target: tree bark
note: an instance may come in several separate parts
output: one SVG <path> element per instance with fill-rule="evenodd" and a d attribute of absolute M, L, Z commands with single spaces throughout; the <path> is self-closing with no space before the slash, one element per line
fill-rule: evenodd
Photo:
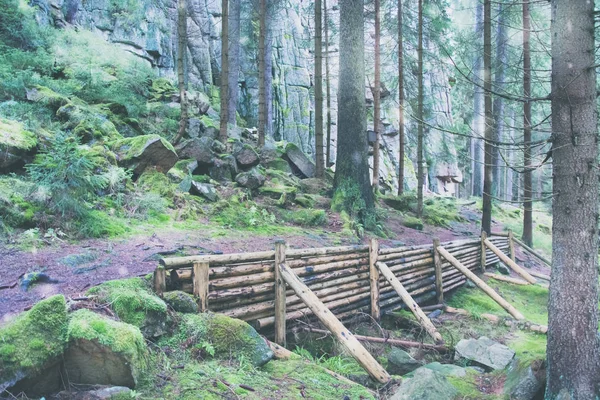
<path fill-rule="evenodd" d="M 482 230 L 491 235 L 492 193 L 493 180 L 492 165 L 492 154 L 493 148 L 491 142 L 493 138 L 493 118 L 492 101 L 491 56 L 491 0 L 484 0 L 484 49 L 483 53 L 484 73 L 484 98 L 485 120 L 485 138 L 486 140 L 484 148 L 485 152 L 484 161 L 484 178 L 482 220 Z"/>
<path fill-rule="evenodd" d="M 380 139 L 381 101 L 380 80 L 381 82 L 380 52 L 381 30 L 380 21 L 381 17 L 380 4 L 380 0 L 374 0 L 375 14 L 375 27 L 374 74 L 374 87 L 373 91 L 374 103 L 374 118 L 373 118 L 375 137 L 375 141 L 373 147 L 373 176 L 372 183 L 375 193 L 378 189 L 379 185 L 380 146 Z"/>
<path fill-rule="evenodd" d="M 325 74 L 327 105 L 326 103 L 327 110 L 326 133 L 326 159 L 325 168 L 328 168 L 331 164 L 331 127 L 332 123 L 331 110 L 331 88 L 330 79 L 329 48 L 329 25 L 327 4 L 327 0 L 323 0 L 324 25 L 325 47 Z"/>
<path fill-rule="evenodd" d="M 524 163 L 523 190 L 524 210 L 522 239 L 528 246 L 533 247 L 532 193 L 531 148 L 531 142 L 532 138 L 531 129 L 531 104 L 528 100 L 523 103 L 524 127 Z M 523 88 L 525 100 L 531 98 L 531 66 L 530 43 L 530 21 L 529 0 L 523 0 Z"/>
<path fill-rule="evenodd" d="M 417 145 L 417 178 L 418 182 L 417 205 L 417 217 L 421 217 L 423 214 L 423 197 L 424 175 L 424 156 L 423 141 L 424 131 L 423 120 L 424 116 L 423 107 L 424 97 L 423 78 L 423 0 L 419 0 L 418 3 L 418 63 L 418 71 L 417 75 L 418 83 L 418 107 L 417 114 L 418 122 Z"/>
<path fill-rule="evenodd" d="M 177 27 L 178 35 L 177 60 L 178 87 L 180 98 L 180 119 L 178 132 L 174 142 L 176 144 L 186 135 L 186 131 L 188 116 L 188 109 L 185 79 L 185 65 L 187 49 L 187 19 L 186 0 L 178 0 L 178 5 L 177 9 L 178 13 L 178 23 Z"/>
<path fill-rule="evenodd" d="M 240 33 L 241 9 L 240 0 L 229 0 L 229 21 L 228 25 L 229 33 L 229 71 L 228 94 L 228 124 L 237 125 L 236 116 L 237 108 L 239 97 L 239 86 L 238 88 L 240 65 Z"/>
<path fill-rule="evenodd" d="M 228 108 L 229 86 L 229 34 L 228 30 L 229 20 L 228 0 L 222 0 L 222 26 L 221 43 L 222 47 L 221 62 L 221 79 L 220 104 L 221 108 L 220 113 L 220 141 L 223 143 L 227 143 L 228 133 Z"/>
<path fill-rule="evenodd" d="M 553 219 L 553 235 L 552 269 L 548 307 L 549 311 L 549 324 L 547 354 L 548 368 L 547 372 L 548 380 L 545 398 L 549 400 L 559 399 L 588 400 L 600 398 L 600 387 L 597 380 L 600 375 L 600 355 L 598 333 L 598 169 L 598 130 L 596 100 L 596 85 L 594 29 L 594 1 L 579 1 L 553 0 L 551 33 L 552 39 L 552 110 L 554 197 L 552 209 Z"/>
<path fill-rule="evenodd" d="M 483 116 L 482 110 L 483 102 L 483 91 L 481 87 L 481 75 L 482 55 L 478 48 L 475 52 L 475 56 L 473 64 L 473 69 L 475 76 L 473 112 L 473 130 L 475 138 L 471 140 L 472 169 L 473 173 L 472 182 L 472 196 L 482 196 L 483 190 L 483 159 L 482 155 L 483 151 L 483 141 L 479 138 L 483 136 L 482 122 Z M 476 7 L 475 37 L 479 46 L 481 43 L 481 36 L 483 29 L 483 4 L 478 1 Z"/>
<path fill-rule="evenodd" d="M 266 0 L 259 0 L 259 53 L 258 57 L 259 65 L 259 99 L 258 122 L 258 143 L 259 147 L 265 145 L 265 133 L 267 121 L 266 92 L 266 85 L 265 81 L 266 69 L 265 63 L 266 59 L 266 32 L 267 28 L 266 23 L 266 15 L 267 13 Z"/>
<path fill-rule="evenodd" d="M 364 37 L 364 2 L 355 0 L 340 0 L 339 4 L 340 12 L 340 62 L 338 98 L 338 152 L 334 184 L 337 191 L 344 183 L 348 181 L 357 186 L 365 203 L 366 209 L 374 209 L 374 197 L 370 182 L 368 159 L 368 147 L 366 123 L 365 86 Z"/>
<path fill-rule="evenodd" d="M 324 156 L 323 123 L 323 93 L 322 82 L 323 80 L 322 67 L 322 4 L 321 0 L 316 0 L 315 3 L 315 163 L 316 161 L 315 176 L 318 178 L 324 178 Z"/>
<path fill-rule="evenodd" d="M 399 90 L 398 88 L 399 96 L 399 162 L 398 185 L 398 195 L 402 195 L 404 190 L 404 177 L 405 173 L 404 164 L 405 155 L 404 112 L 404 69 L 403 46 L 403 19 L 402 0 L 398 0 L 398 78 Z"/>
<path fill-rule="evenodd" d="M 494 79 L 494 90 L 501 93 L 504 91 L 505 83 L 505 66 L 507 61 L 506 50 L 507 43 L 506 24 L 507 11 L 502 0 L 498 3 L 497 14 L 496 45 L 496 53 Z M 495 141 L 501 141 L 504 129 L 505 103 L 504 98 L 500 96 L 496 96 L 493 101 L 493 137 Z M 493 148 L 492 158 L 493 172 L 493 182 L 495 183 L 492 187 L 492 195 L 496 197 L 501 197 L 502 193 L 502 172 L 504 167 L 500 165 L 505 163 L 500 161 L 499 147 L 495 145 Z"/>

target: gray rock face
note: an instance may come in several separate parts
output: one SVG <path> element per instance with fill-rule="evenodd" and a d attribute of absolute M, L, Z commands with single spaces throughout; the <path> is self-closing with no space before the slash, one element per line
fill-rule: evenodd
<path fill-rule="evenodd" d="M 302 151 L 299 147 L 292 143 L 290 143 L 286 146 L 285 153 L 286 157 L 297 171 L 301 174 L 303 178 L 313 178 L 315 174 L 315 166 L 314 162 L 307 157 Z"/>
<path fill-rule="evenodd" d="M 506 381 L 504 387 L 504 394 L 509 396 L 511 400 L 533 400 L 538 396 L 543 394 L 546 382 L 546 372 L 542 361 L 536 361 L 528 365 L 521 364 L 516 358 L 510 364 Z"/>
<path fill-rule="evenodd" d="M 405 379 L 394 395 L 389 399 L 394 400 L 453 400 L 458 393 L 456 389 L 446 379 L 443 375 L 430 369 L 422 367 L 414 371 L 414 377 Z"/>
<path fill-rule="evenodd" d="M 420 367 L 422 363 L 416 360 L 406 352 L 398 348 L 394 347 L 387 356 L 388 362 L 387 369 L 388 373 L 395 375 L 404 375 L 415 370 Z"/>
<path fill-rule="evenodd" d="M 191 194 L 206 198 L 210 201 L 214 202 L 218 200 L 217 194 L 213 185 L 205 183 L 195 182 L 197 181 L 192 181 L 190 191 Z"/>
<path fill-rule="evenodd" d="M 177 152 L 181 158 L 194 159 L 201 165 L 212 165 L 214 161 L 214 154 L 213 149 L 214 139 L 207 137 L 203 137 L 199 138 L 188 139 L 177 146 Z"/>
<path fill-rule="evenodd" d="M 233 178 L 237 173 L 237 168 L 235 158 L 232 156 L 227 156 L 223 158 L 216 158 L 213 164 L 209 168 L 209 176 L 213 179 L 220 182 L 228 182 L 233 180 Z"/>
<path fill-rule="evenodd" d="M 455 360 L 466 359 L 491 370 L 503 370 L 514 358 L 515 352 L 506 346 L 496 342 L 486 337 L 482 337 L 476 340 L 474 339 L 463 339 L 455 347 Z"/>
<path fill-rule="evenodd" d="M 148 167 L 155 167 L 158 171 L 166 173 L 177 163 L 178 157 L 172 146 L 168 142 L 157 135 L 146 135 L 133 138 L 127 138 L 119 140 L 113 143 L 112 148 L 116 155 L 119 166 L 133 170 L 134 174 L 140 176 Z"/>
<path fill-rule="evenodd" d="M 424 365 L 423 368 L 430 369 L 445 376 L 449 376 L 462 377 L 466 376 L 466 369 L 456 365 L 452 364 L 442 364 L 438 362 L 435 362 Z"/>
<path fill-rule="evenodd" d="M 236 182 L 241 186 L 253 190 L 258 188 L 264 185 L 266 178 L 257 168 L 254 168 L 249 171 L 240 173 L 236 177 Z"/>

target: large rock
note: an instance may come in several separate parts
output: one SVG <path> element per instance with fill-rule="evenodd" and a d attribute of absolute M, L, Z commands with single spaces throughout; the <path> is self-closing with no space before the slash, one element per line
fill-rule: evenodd
<path fill-rule="evenodd" d="M 31 132 L 25 130 L 20 122 L 0 118 L 0 170 L 24 164 L 23 156 L 36 148 L 37 144 L 36 136 Z"/>
<path fill-rule="evenodd" d="M 315 174 L 315 166 L 314 162 L 307 157 L 296 145 L 292 143 L 288 143 L 285 149 L 285 155 L 292 165 L 294 172 L 298 173 L 304 178 L 313 178 Z"/>
<path fill-rule="evenodd" d="M 460 360 L 465 359 L 491 370 L 503 370 L 514 358 L 515 352 L 506 346 L 496 342 L 484 336 L 478 339 L 463 339 L 455 346 L 455 359 Z"/>
<path fill-rule="evenodd" d="M 123 139 L 113 142 L 111 148 L 115 152 L 119 166 L 133 170 L 134 174 L 138 176 L 142 174 L 147 168 L 154 167 L 161 172 L 166 173 L 175 165 L 178 160 L 177 154 L 169 142 L 157 135 L 145 135 L 136 137 Z"/>
<path fill-rule="evenodd" d="M 213 165 L 215 155 L 213 149 L 214 139 L 207 137 L 188 139 L 177 146 L 177 153 L 181 158 L 194 159 L 201 165 Z"/>
<path fill-rule="evenodd" d="M 130 388 L 134 388 L 141 374 L 146 368 L 147 350 L 145 341 L 139 329 L 132 325 L 116 321 L 92 312 L 86 309 L 75 311 L 71 316 L 68 331 L 68 349 L 64 356 L 64 366 L 69 378 L 69 382 L 76 384 L 125 386 Z"/>
<path fill-rule="evenodd" d="M 412 378 L 404 379 L 403 383 L 389 400 L 453 400 L 458 393 L 455 387 L 447 381 L 443 375 L 428 368 L 420 368 L 415 370 Z"/>
<path fill-rule="evenodd" d="M 254 168 L 249 171 L 240 173 L 236 177 L 236 182 L 241 186 L 253 190 L 257 189 L 265 184 L 266 177 L 256 168 Z"/>
<path fill-rule="evenodd" d="M 180 332 L 186 340 L 206 347 L 210 346 L 214 351 L 214 356 L 228 359 L 234 358 L 239 360 L 243 359 L 258 367 L 263 365 L 273 358 L 273 353 L 262 337 L 246 322 L 220 314 L 206 313 L 202 314 L 187 314 L 182 317 Z"/>
<path fill-rule="evenodd" d="M 187 159 L 185 160 L 181 160 L 176 163 L 173 168 L 168 171 L 167 175 L 172 182 L 177 183 L 181 183 L 185 178 L 190 177 L 193 173 L 198 167 L 198 162 L 194 159 Z"/>
<path fill-rule="evenodd" d="M 444 376 L 449 376 L 462 377 L 466 376 L 467 372 L 465 368 L 452 364 L 442 364 L 438 362 L 435 362 L 424 365 L 423 368 L 430 369 Z"/>
<path fill-rule="evenodd" d="M 111 142 L 117 140 L 122 139 L 122 135 L 118 131 L 113 122 L 106 116 L 105 111 L 96 106 L 87 105 L 80 100 L 76 102 L 70 102 L 59 108 L 56 115 L 64 121 L 63 129 L 67 130 L 71 130 L 74 134 L 85 142 Z"/>
<path fill-rule="evenodd" d="M 210 166 L 208 170 L 209 176 L 213 179 L 219 182 L 229 182 L 233 180 L 233 177 L 237 175 L 237 168 L 236 161 L 234 157 L 230 155 L 226 155 L 221 158 L 215 158 L 213 165 Z"/>
<path fill-rule="evenodd" d="M 59 368 L 54 368 L 58 363 L 67 343 L 68 318 L 65 298 L 61 295 L 56 295 L 38 303 L 29 311 L 22 314 L 13 321 L 0 328 L 0 394 L 7 388 L 13 387 L 10 391 L 16 395 L 22 391 L 32 396 L 59 390 Z"/>
<path fill-rule="evenodd" d="M 535 361 L 530 364 L 525 364 L 516 359 L 511 362 L 504 386 L 504 394 L 508 396 L 512 400 L 531 400 L 543 397 L 544 390 L 546 382 L 546 375 L 545 364 L 542 360 Z"/>
<path fill-rule="evenodd" d="M 166 303 L 170 307 L 175 311 L 183 313 L 198 313 L 198 305 L 194 298 L 190 294 L 180 291 L 171 291 L 164 293 L 163 298 Z"/>
<path fill-rule="evenodd" d="M 388 373 L 395 375 L 404 375 L 413 371 L 420 367 L 422 363 L 416 360 L 406 352 L 398 348 L 394 348 L 388 353 L 387 357 L 388 361 L 387 365 L 387 369 Z"/>
<path fill-rule="evenodd" d="M 255 166 L 259 164 L 260 160 L 258 154 L 253 147 L 247 144 L 244 144 L 237 149 L 234 153 L 237 162 L 240 168 L 247 169 Z"/>
<path fill-rule="evenodd" d="M 126 279 L 110 281 L 104 283 L 89 290 L 87 294 L 97 296 L 97 300 L 103 303 L 110 304 L 112 309 L 122 321 L 140 328 L 142 334 L 146 337 L 157 337 L 163 335 L 167 330 L 167 306 L 164 301 L 152 293 L 146 281 L 139 278 Z"/>
<path fill-rule="evenodd" d="M 213 185 L 211 184 L 198 182 L 196 181 L 191 181 L 190 194 L 198 196 L 203 197 L 212 202 L 218 201 L 218 196 Z"/>

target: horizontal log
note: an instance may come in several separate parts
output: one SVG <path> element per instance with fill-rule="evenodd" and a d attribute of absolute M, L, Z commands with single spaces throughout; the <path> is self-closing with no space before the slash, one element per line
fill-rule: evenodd
<path fill-rule="evenodd" d="M 551 278 L 548 275 L 536 272 L 537 271 L 529 271 L 530 274 L 535 277 L 538 278 L 545 280 L 549 282 Z"/>
<path fill-rule="evenodd" d="M 530 285 L 530 283 L 524 280 L 520 279 L 492 273 L 485 273 L 484 275 L 490 278 L 501 281 L 519 285 Z"/>

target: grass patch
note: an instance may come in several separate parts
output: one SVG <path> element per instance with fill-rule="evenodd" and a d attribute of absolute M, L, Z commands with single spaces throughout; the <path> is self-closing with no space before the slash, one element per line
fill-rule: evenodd
<path fill-rule="evenodd" d="M 514 337 L 509 340 L 507 344 L 516 353 L 516 357 L 523 363 L 529 364 L 531 362 L 537 360 L 542 360 L 546 358 L 546 351 L 547 339 L 546 335 L 531 332 L 519 331 L 514 334 Z"/>
<path fill-rule="evenodd" d="M 457 399 L 466 400 L 500 400 L 505 398 L 500 395 L 482 393 L 479 389 L 479 384 L 478 380 L 479 376 L 476 372 L 467 369 L 467 375 L 463 377 L 449 376 L 446 378 L 450 384 L 456 388 L 458 392 Z M 489 380 L 492 381 L 500 377 L 493 374 L 489 374 L 491 375 Z"/>

